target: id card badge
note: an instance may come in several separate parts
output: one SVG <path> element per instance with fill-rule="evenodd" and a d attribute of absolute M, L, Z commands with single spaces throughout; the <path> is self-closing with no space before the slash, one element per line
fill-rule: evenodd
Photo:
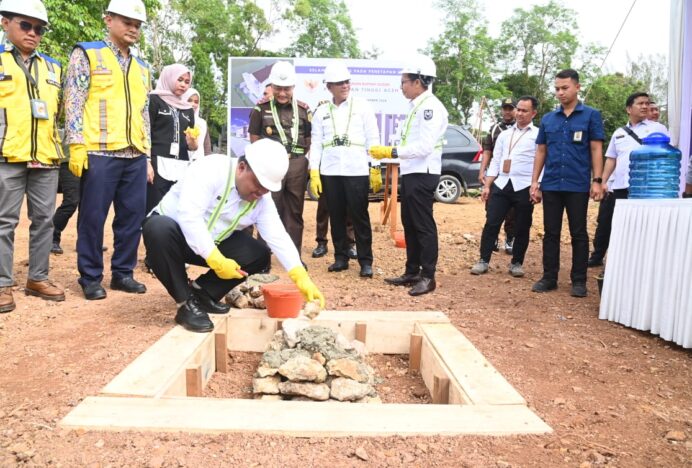
<path fill-rule="evenodd" d="M 504 174 L 509 174 L 511 166 L 511 160 L 509 159 L 507 159 L 503 161 L 503 166 L 502 170 Z"/>
<path fill-rule="evenodd" d="M 49 116 L 48 109 L 46 101 L 38 99 L 31 99 L 30 102 L 31 102 L 32 116 L 36 119 L 44 120 L 48 120 Z"/>
<path fill-rule="evenodd" d="M 175 142 L 172 142 L 170 146 L 170 152 L 169 154 L 176 157 L 176 159 L 179 155 L 179 143 Z"/>
<path fill-rule="evenodd" d="M 581 143 L 583 138 L 583 132 L 581 131 L 575 131 L 573 134 L 573 142 L 576 143 Z"/>

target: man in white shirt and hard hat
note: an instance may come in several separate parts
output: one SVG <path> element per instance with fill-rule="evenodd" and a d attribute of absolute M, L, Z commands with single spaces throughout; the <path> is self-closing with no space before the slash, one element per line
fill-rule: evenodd
<path fill-rule="evenodd" d="M 382 184 L 379 163 L 371 168 L 367 149 L 379 143 L 379 134 L 374 111 L 366 100 L 350 95 L 350 72 L 342 62 L 331 62 L 325 69 L 324 81 L 334 99 L 319 106 L 313 118 L 310 154 L 310 183 L 313 194 L 326 198 L 334 250 L 335 262 L 327 268 L 329 272 L 336 272 L 349 269 L 349 244 L 347 236 L 347 214 L 351 218 L 354 230 L 361 277 L 373 278 L 372 232 L 368 210 L 369 204 L 368 195 L 371 183 L 379 190 Z"/>
<path fill-rule="evenodd" d="M 217 302 L 249 275 L 268 270 L 273 252 L 307 301 L 318 300 L 324 308 L 324 298 L 303 267 L 297 250 L 281 222 L 270 192 L 278 191 L 289 166 L 288 156 L 283 145 L 270 139 L 262 139 L 246 147 L 246 153 L 236 161 L 224 155 L 210 155 L 191 164 L 182 180 L 177 182 L 144 222 L 143 231 L 148 263 L 153 272 L 174 299 L 178 307 L 175 321 L 192 332 L 208 332 L 214 329 L 208 313 L 225 313 L 229 309 Z M 209 266 L 209 270 L 190 283 L 186 271 L 186 263 L 201 266 Z M 248 234 L 244 229 L 251 225 L 255 226 L 267 245 Z"/>
<path fill-rule="evenodd" d="M 436 76 L 436 67 L 433 61 L 425 56 L 416 56 L 402 69 L 401 86 L 404 96 L 410 100 L 410 110 L 404 122 L 400 144 L 396 146 L 372 146 L 369 151 L 374 159 L 398 158 L 400 163 L 401 183 L 401 216 L 405 235 L 407 259 L 404 274 L 398 277 L 385 279 L 388 284 L 406 286 L 412 286 L 408 294 L 415 296 L 432 292 L 436 287 L 435 274 L 438 257 L 438 235 L 433 213 L 434 194 L 441 174 L 441 162 L 443 138 L 448 124 L 448 114 L 443 104 L 433 94 L 430 88 Z"/>

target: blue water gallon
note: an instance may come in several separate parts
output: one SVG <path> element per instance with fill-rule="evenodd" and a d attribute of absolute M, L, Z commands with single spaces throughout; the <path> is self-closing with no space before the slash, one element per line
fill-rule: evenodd
<path fill-rule="evenodd" d="M 678 198 L 680 191 L 681 151 L 669 144 L 670 138 L 663 133 L 653 133 L 642 139 L 643 145 L 630 153 L 629 190 L 629 198 L 637 199 Z"/>

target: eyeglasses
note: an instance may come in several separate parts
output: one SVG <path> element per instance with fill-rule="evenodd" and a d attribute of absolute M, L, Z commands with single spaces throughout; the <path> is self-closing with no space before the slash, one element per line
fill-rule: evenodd
<path fill-rule="evenodd" d="M 19 25 L 21 30 L 25 32 L 29 32 L 33 29 L 34 33 L 39 36 L 41 36 L 47 32 L 48 28 L 44 25 L 34 25 L 28 21 L 18 20 L 14 19 Z"/>

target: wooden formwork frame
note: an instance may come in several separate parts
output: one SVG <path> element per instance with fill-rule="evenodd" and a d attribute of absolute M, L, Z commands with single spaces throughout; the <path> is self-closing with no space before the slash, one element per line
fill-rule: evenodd
<path fill-rule="evenodd" d="M 214 372 L 228 372 L 228 351 L 262 352 L 282 321 L 267 317 L 263 310 L 234 310 L 228 314 L 212 316 L 215 332 L 207 334 L 190 333 L 177 325 L 137 358 L 101 390 L 100 395 L 87 397 L 60 422 L 62 428 L 118 431 L 127 430 L 145 430 L 167 432 L 255 432 L 299 436 L 477 435 L 548 434 L 553 430 L 528 408 L 524 399 L 441 312 L 380 312 L 324 311 L 313 323 L 331 328 L 348 338 L 363 341 L 369 353 L 408 354 L 410 371 L 419 372 L 433 398 L 432 405 L 248 400 L 201 398 L 204 388 Z"/>

